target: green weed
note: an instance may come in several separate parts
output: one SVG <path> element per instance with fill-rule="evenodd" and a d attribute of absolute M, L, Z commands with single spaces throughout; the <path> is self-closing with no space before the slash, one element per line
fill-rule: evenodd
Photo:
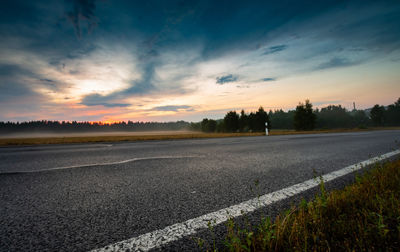
<path fill-rule="evenodd" d="M 273 221 L 268 217 L 262 217 L 258 225 L 252 226 L 246 221 L 243 226 L 238 225 L 234 219 L 229 219 L 226 225 L 227 231 L 224 243 L 226 251 L 399 251 L 400 245 L 400 160 L 379 164 L 362 175 L 357 174 L 355 183 L 346 187 L 342 190 L 338 190 L 330 192 L 326 191 L 324 182 L 320 177 L 320 193 L 311 201 L 302 200 L 299 204 L 280 214 Z"/>

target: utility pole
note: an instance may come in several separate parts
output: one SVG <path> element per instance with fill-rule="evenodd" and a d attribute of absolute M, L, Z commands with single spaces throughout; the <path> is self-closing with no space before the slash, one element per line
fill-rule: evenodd
<path fill-rule="evenodd" d="M 355 102 L 353 102 L 353 110 L 356 110 Z"/>

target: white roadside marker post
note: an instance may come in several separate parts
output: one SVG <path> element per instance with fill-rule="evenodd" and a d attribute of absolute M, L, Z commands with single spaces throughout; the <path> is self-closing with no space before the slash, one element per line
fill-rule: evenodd
<path fill-rule="evenodd" d="M 266 121 L 265 126 L 265 131 L 267 137 L 269 133 L 268 130 L 268 124 Z"/>

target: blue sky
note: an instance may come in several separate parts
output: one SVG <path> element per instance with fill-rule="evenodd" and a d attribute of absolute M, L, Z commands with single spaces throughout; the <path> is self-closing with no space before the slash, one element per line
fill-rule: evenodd
<path fill-rule="evenodd" d="M 183 120 L 196 121 L 204 117 L 221 118 L 228 110 L 254 110 L 261 105 L 268 109 L 292 109 L 300 100 L 309 99 L 319 108 L 330 104 L 342 104 L 349 108 L 354 100 L 359 108 L 368 108 L 377 103 L 386 105 L 395 101 L 400 95 L 400 1 L 111 1 L 107 0 L 40 1 L 6 1 L 0 10 L 0 121 L 19 121 L 44 119 L 53 120 L 116 121 L 120 120 L 165 121 Z"/>

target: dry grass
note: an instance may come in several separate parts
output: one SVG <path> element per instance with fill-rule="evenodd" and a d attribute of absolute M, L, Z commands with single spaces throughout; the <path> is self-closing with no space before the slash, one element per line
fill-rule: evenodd
<path fill-rule="evenodd" d="M 264 132 L 248 133 L 208 133 L 194 132 L 190 133 L 186 132 L 176 133 L 170 132 L 166 134 L 153 134 L 151 132 L 141 135 L 133 135 L 129 133 L 119 133 L 122 135 L 103 135 L 95 136 L 94 133 L 89 133 L 88 136 L 71 136 L 53 137 L 55 136 L 47 137 L 27 137 L 19 138 L 21 137 L 9 138 L 0 138 L 0 146 L 19 145 L 28 145 L 51 144 L 87 143 L 106 142 L 136 141 L 157 140 L 172 140 L 185 139 L 208 138 L 240 137 L 245 136 L 261 136 L 266 134 Z M 348 132 L 359 132 L 375 130 L 387 130 L 400 129 L 400 127 L 383 127 L 381 128 L 355 129 L 345 129 L 323 130 L 304 131 L 286 130 L 271 130 L 269 135 L 283 135 L 306 134 L 331 133 Z"/>
<path fill-rule="evenodd" d="M 0 139 L 0 146 L 15 145 L 27 145 L 50 144 L 80 143 L 110 142 L 133 141 L 158 140 L 173 140 L 186 139 L 209 138 L 238 137 L 239 136 L 260 136 L 265 134 L 263 133 L 194 133 L 190 134 L 179 134 L 157 135 L 116 136 L 99 136 L 77 137 L 54 137 L 32 138 L 8 138 Z"/>
<path fill-rule="evenodd" d="M 245 227 L 241 228 L 231 219 L 227 223 L 228 234 L 225 241 L 227 251 L 399 251 L 400 245 L 400 160 L 397 161 L 379 164 L 373 169 L 367 172 L 362 177 L 356 176 L 356 182 L 342 190 L 326 193 L 323 181 L 321 185 L 321 193 L 311 202 L 302 201 L 299 206 L 294 206 L 286 212 L 281 214 L 273 221 L 268 218 L 262 218 L 259 225 L 253 226 L 247 223 Z"/>

